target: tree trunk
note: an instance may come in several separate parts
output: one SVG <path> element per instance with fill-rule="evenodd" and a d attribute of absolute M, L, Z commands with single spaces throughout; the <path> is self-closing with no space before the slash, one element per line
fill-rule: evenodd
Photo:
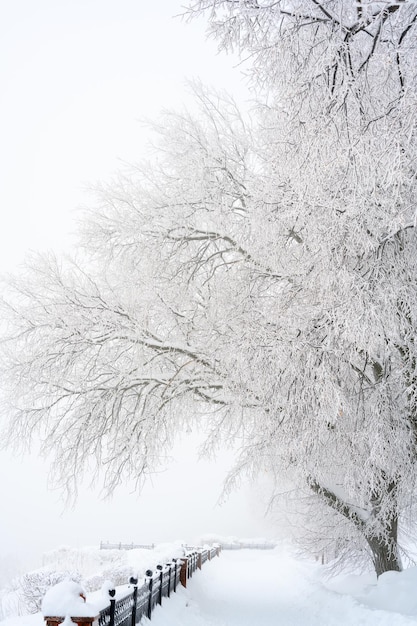
<path fill-rule="evenodd" d="M 375 536 L 368 536 L 365 530 L 365 536 L 371 551 L 373 563 L 378 577 L 385 572 L 390 571 L 402 571 L 402 566 L 398 546 L 398 515 L 396 511 L 396 507 L 392 506 L 391 513 L 383 522 L 385 532 Z M 381 470 L 381 477 L 385 483 L 386 494 L 388 495 L 393 505 L 397 503 L 397 482 L 393 479 L 387 480 L 385 472 Z M 375 515 L 378 514 L 382 496 L 379 492 L 374 492 L 371 497 L 371 502 L 374 508 Z"/>
<path fill-rule="evenodd" d="M 388 539 L 385 537 L 365 537 L 370 548 L 373 562 L 376 573 L 378 577 L 385 572 L 390 571 L 402 571 L 402 566 L 398 548 L 398 517 L 393 517 L 389 523 L 388 529 Z"/>
<path fill-rule="evenodd" d="M 377 577 L 388 571 L 401 571 L 402 569 L 401 561 L 398 553 L 397 546 L 389 546 L 378 538 L 367 538 L 367 541 L 372 553 L 372 558 Z"/>
<path fill-rule="evenodd" d="M 321 485 L 310 476 L 307 481 L 311 489 L 318 495 L 324 499 L 327 504 L 354 524 L 358 530 L 362 533 L 370 548 L 373 563 L 377 577 L 388 571 L 402 571 L 402 566 L 398 546 L 398 517 L 394 511 L 388 520 L 382 522 L 385 527 L 385 532 L 375 536 L 370 536 L 367 534 L 368 528 L 366 523 L 349 504 L 345 502 L 331 490 Z M 387 486 L 387 491 L 390 495 L 392 499 L 396 499 L 397 486 L 395 481 L 390 481 Z M 381 497 L 373 493 L 371 500 L 376 510 Z"/>

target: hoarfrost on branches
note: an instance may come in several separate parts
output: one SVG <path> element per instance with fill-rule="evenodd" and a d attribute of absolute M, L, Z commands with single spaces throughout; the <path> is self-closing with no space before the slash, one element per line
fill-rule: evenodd
<path fill-rule="evenodd" d="M 193 3 L 194 13 L 212 8 L 212 24 L 218 36 L 251 51 L 258 76 L 268 77 L 268 95 L 248 117 L 241 114 L 231 97 L 194 86 L 198 113 L 167 113 L 155 127 L 160 147 L 154 160 L 123 174 L 108 186 L 97 190 L 97 206 L 85 219 L 78 261 L 38 258 L 25 276 L 9 281 L 12 291 L 2 309 L 10 321 L 9 341 L 2 345 L 13 408 L 9 438 L 23 439 L 40 432 L 45 451 L 56 454 L 55 476 L 71 491 L 93 453 L 110 492 L 126 475 L 138 479 L 162 462 L 175 433 L 188 422 L 203 422 L 212 448 L 221 437 L 240 441 L 242 451 L 229 484 L 242 472 L 266 471 L 279 479 L 284 473 L 294 484 L 298 501 L 309 506 L 308 517 L 327 529 L 326 537 L 314 538 L 315 547 L 329 541 L 341 551 L 368 550 L 377 572 L 401 568 L 397 527 L 415 502 L 417 358 L 415 340 L 417 301 L 417 265 L 415 224 L 416 156 L 415 3 L 334 2 L 263 3 L 208 1 Z"/>

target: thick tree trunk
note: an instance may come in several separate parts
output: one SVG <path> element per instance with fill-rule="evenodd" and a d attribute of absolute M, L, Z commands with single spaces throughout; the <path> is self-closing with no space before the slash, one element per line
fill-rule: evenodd
<path fill-rule="evenodd" d="M 398 548 L 398 520 L 395 516 L 390 522 L 387 531 L 387 537 L 365 537 L 370 548 L 373 562 L 377 576 L 378 577 L 385 572 L 390 571 L 402 571 L 402 566 Z"/>
<path fill-rule="evenodd" d="M 402 566 L 398 546 L 398 516 L 393 513 L 390 519 L 386 520 L 384 524 L 384 532 L 379 535 L 373 536 L 368 535 L 369 528 L 366 522 L 358 516 L 357 512 L 348 504 L 328 488 L 324 487 L 310 477 L 308 483 L 311 489 L 318 495 L 332 508 L 352 522 L 363 535 L 367 542 L 370 549 L 373 563 L 377 577 L 388 571 L 402 571 Z M 397 487 L 395 481 L 391 481 L 388 485 L 387 490 L 393 499 L 396 497 L 396 491 Z M 371 500 L 376 507 L 380 499 L 374 493 Z"/>
<path fill-rule="evenodd" d="M 367 535 L 365 526 L 365 536 L 371 551 L 373 563 L 378 577 L 385 572 L 390 571 L 402 571 L 402 566 L 398 546 L 398 516 L 393 505 L 391 515 L 383 521 L 385 532 L 380 535 L 372 536 Z M 397 484 L 395 480 L 386 480 L 385 472 L 381 472 L 381 476 L 385 481 L 385 489 L 393 504 L 397 502 Z M 377 515 L 382 496 L 377 492 L 372 494 L 371 502 Z"/>
<path fill-rule="evenodd" d="M 367 541 L 372 553 L 372 558 L 377 577 L 388 571 L 401 571 L 402 569 L 401 561 L 399 556 L 397 546 L 389 546 L 378 538 L 367 538 Z"/>

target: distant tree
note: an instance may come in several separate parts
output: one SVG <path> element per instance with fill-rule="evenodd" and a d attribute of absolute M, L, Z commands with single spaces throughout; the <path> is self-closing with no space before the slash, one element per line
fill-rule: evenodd
<path fill-rule="evenodd" d="M 139 479 L 161 461 L 177 430 L 193 420 L 204 425 L 210 447 L 227 438 L 242 442 L 235 472 L 260 470 L 291 477 L 299 502 L 309 493 L 320 524 L 341 548 L 367 550 L 378 573 L 401 569 L 397 526 L 416 499 L 417 369 L 415 338 L 417 307 L 415 208 L 416 183 L 415 58 L 413 3 L 309 2 L 285 3 L 204 1 L 193 4 L 195 13 L 211 8 L 214 28 L 225 44 L 240 44 L 256 55 L 255 69 L 269 89 L 268 99 L 245 119 L 231 98 L 195 87 L 198 114 L 166 114 L 155 130 L 160 136 L 158 156 L 98 191 L 98 205 L 86 218 L 77 262 L 43 258 L 31 263 L 26 276 L 11 279 L 3 307 L 9 338 L 3 345 L 4 379 L 9 391 L 10 439 L 25 441 L 34 433 L 42 435 L 44 451 L 56 455 L 55 476 L 71 491 L 91 460 L 104 470 L 106 486 L 111 491 L 126 475 Z"/>

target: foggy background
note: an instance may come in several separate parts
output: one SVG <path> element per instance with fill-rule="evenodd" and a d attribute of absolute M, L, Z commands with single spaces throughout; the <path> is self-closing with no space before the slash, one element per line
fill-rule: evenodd
<path fill-rule="evenodd" d="M 172 17 L 184 11 L 177 0 L 38 0 L 19 0 L 2 4 L 0 15 L 0 75 L 2 94 L 0 101 L 0 194 L 2 222 L 0 233 L 0 273 L 16 270 L 29 250 L 70 250 L 78 207 L 93 203 L 85 189 L 99 180 L 106 181 L 125 163 L 133 163 L 146 153 L 147 132 L 140 120 L 144 117 L 154 118 L 162 108 L 176 107 L 187 99 L 185 80 L 200 77 L 204 83 L 228 89 L 242 102 L 249 98 L 236 58 L 217 54 L 215 43 L 205 40 L 205 24 L 202 20 L 189 23 Z M 100 501 L 99 488 L 82 487 L 75 509 L 66 508 L 60 493 L 48 490 L 48 463 L 38 458 L 35 451 L 21 458 L 10 451 L 0 452 L 1 483 L 0 554 L 2 576 L 19 568 L 40 566 L 42 552 L 65 543 L 72 546 L 96 545 L 102 540 L 145 543 L 177 540 L 192 541 L 204 533 L 273 537 L 276 530 L 265 518 L 265 489 L 259 484 L 245 484 L 222 505 L 218 505 L 223 480 L 232 463 L 233 453 L 224 449 L 216 461 L 198 460 L 196 434 L 188 434 L 177 445 L 165 471 L 154 476 L 139 497 L 127 486 L 119 490 L 111 500 Z"/>

